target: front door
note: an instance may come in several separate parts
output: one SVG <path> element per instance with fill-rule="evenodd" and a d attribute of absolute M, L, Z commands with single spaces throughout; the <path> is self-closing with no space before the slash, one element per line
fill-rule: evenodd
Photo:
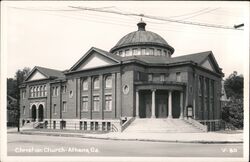
<path fill-rule="evenodd" d="M 39 117 L 39 122 L 43 121 L 43 106 L 41 104 L 38 109 Z"/>
<path fill-rule="evenodd" d="M 151 96 L 149 95 L 147 95 L 146 104 L 145 102 L 146 112 L 146 118 L 151 118 L 152 113 L 151 110 L 152 103 L 150 99 Z"/>
<path fill-rule="evenodd" d="M 36 121 L 36 113 L 37 115 L 36 111 L 36 107 L 37 106 L 33 105 L 31 111 L 32 109 L 32 121 Z"/>
<path fill-rule="evenodd" d="M 165 95 L 159 95 L 157 96 L 156 107 L 156 117 L 159 118 L 166 118 L 167 116 L 167 96 Z"/>

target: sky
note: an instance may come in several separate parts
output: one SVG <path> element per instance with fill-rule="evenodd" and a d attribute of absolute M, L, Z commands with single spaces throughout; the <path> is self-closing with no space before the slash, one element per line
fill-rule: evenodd
<path fill-rule="evenodd" d="M 75 9 L 68 6 L 77 6 L 116 11 L 127 13 L 134 13 L 174 19 L 195 22 L 228 26 L 244 23 L 243 30 L 234 30 L 203 27 L 143 18 L 147 24 L 146 29 L 162 36 L 175 50 L 172 57 L 201 52 L 206 51 L 212 51 L 219 65 L 223 70 L 226 77 L 234 71 L 236 71 L 240 74 L 246 74 L 246 58 L 248 61 L 248 51 L 246 34 L 249 22 L 248 13 L 249 4 L 246 2 L 189 2 L 167 1 L 149 2 L 144 1 L 138 2 L 119 1 L 105 2 L 101 1 L 95 2 L 90 1 L 80 2 L 61 1 L 43 2 L 39 1 L 33 2 L 18 1 L 8 2 L 5 1 L 2 5 L 2 14 L 4 38 L 3 39 L 4 55 L 7 62 L 7 78 L 14 77 L 16 71 L 25 67 L 33 68 L 35 66 L 39 66 L 61 70 L 69 69 L 92 47 L 96 47 L 108 51 L 124 36 L 129 33 L 137 30 L 137 24 L 142 17 L 130 16 L 126 16 Z"/>

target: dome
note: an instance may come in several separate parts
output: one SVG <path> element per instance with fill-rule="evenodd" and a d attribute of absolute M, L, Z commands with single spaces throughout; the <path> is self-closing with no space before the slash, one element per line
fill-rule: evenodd
<path fill-rule="evenodd" d="M 126 35 L 118 41 L 118 43 L 109 51 L 112 53 L 113 53 L 118 50 L 123 48 L 135 46 L 154 46 L 163 48 L 168 50 L 172 53 L 171 54 L 174 52 L 174 48 L 169 45 L 161 36 L 153 32 L 145 30 L 146 23 L 142 21 L 137 24 L 138 28 L 138 31 L 135 31 L 130 33 Z"/>

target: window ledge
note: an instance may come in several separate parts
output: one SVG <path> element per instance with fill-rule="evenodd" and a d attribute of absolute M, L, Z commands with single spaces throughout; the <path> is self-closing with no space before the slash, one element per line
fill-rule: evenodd
<path fill-rule="evenodd" d="M 37 97 L 29 97 L 24 99 L 36 99 L 43 98 L 47 98 L 47 96 L 41 96 Z M 23 98 L 22 100 L 24 100 Z"/>
<path fill-rule="evenodd" d="M 112 110 L 104 110 L 104 112 L 112 112 Z"/>

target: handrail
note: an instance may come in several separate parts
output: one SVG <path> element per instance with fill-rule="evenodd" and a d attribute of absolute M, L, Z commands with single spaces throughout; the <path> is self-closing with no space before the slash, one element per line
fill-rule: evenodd
<path fill-rule="evenodd" d="M 131 117 L 133 118 L 130 118 L 125 122 L 121 125 L 121 131 L 124 131 L 135 119 L 135 117 Z"/>
<path fill-rule="evenodd" d="M 230 123 L 225 121 L 226 120 L 221 120 L 221 127 L 223 127 L 224 130 L 228 129 L 231 130 L 238 130 L 238 128 L 234 126 L 234 125 Z M 222 125 L 223 125 L 224 126 L 222 126 Z"/>
<path fill-rule="evenodd" d="M 112 123 L 111 131 L 114 132 L 118 132 L 118 128 L 113 124 Z"/>
<path fill-rule="evenodd" d="M 186 119 L 184 120 L 191 124 L 203 131 L 206 132 L 208 131 L 208 127 L 207 126 L 202 124 L 198 121 L 191 118 Z"/>

